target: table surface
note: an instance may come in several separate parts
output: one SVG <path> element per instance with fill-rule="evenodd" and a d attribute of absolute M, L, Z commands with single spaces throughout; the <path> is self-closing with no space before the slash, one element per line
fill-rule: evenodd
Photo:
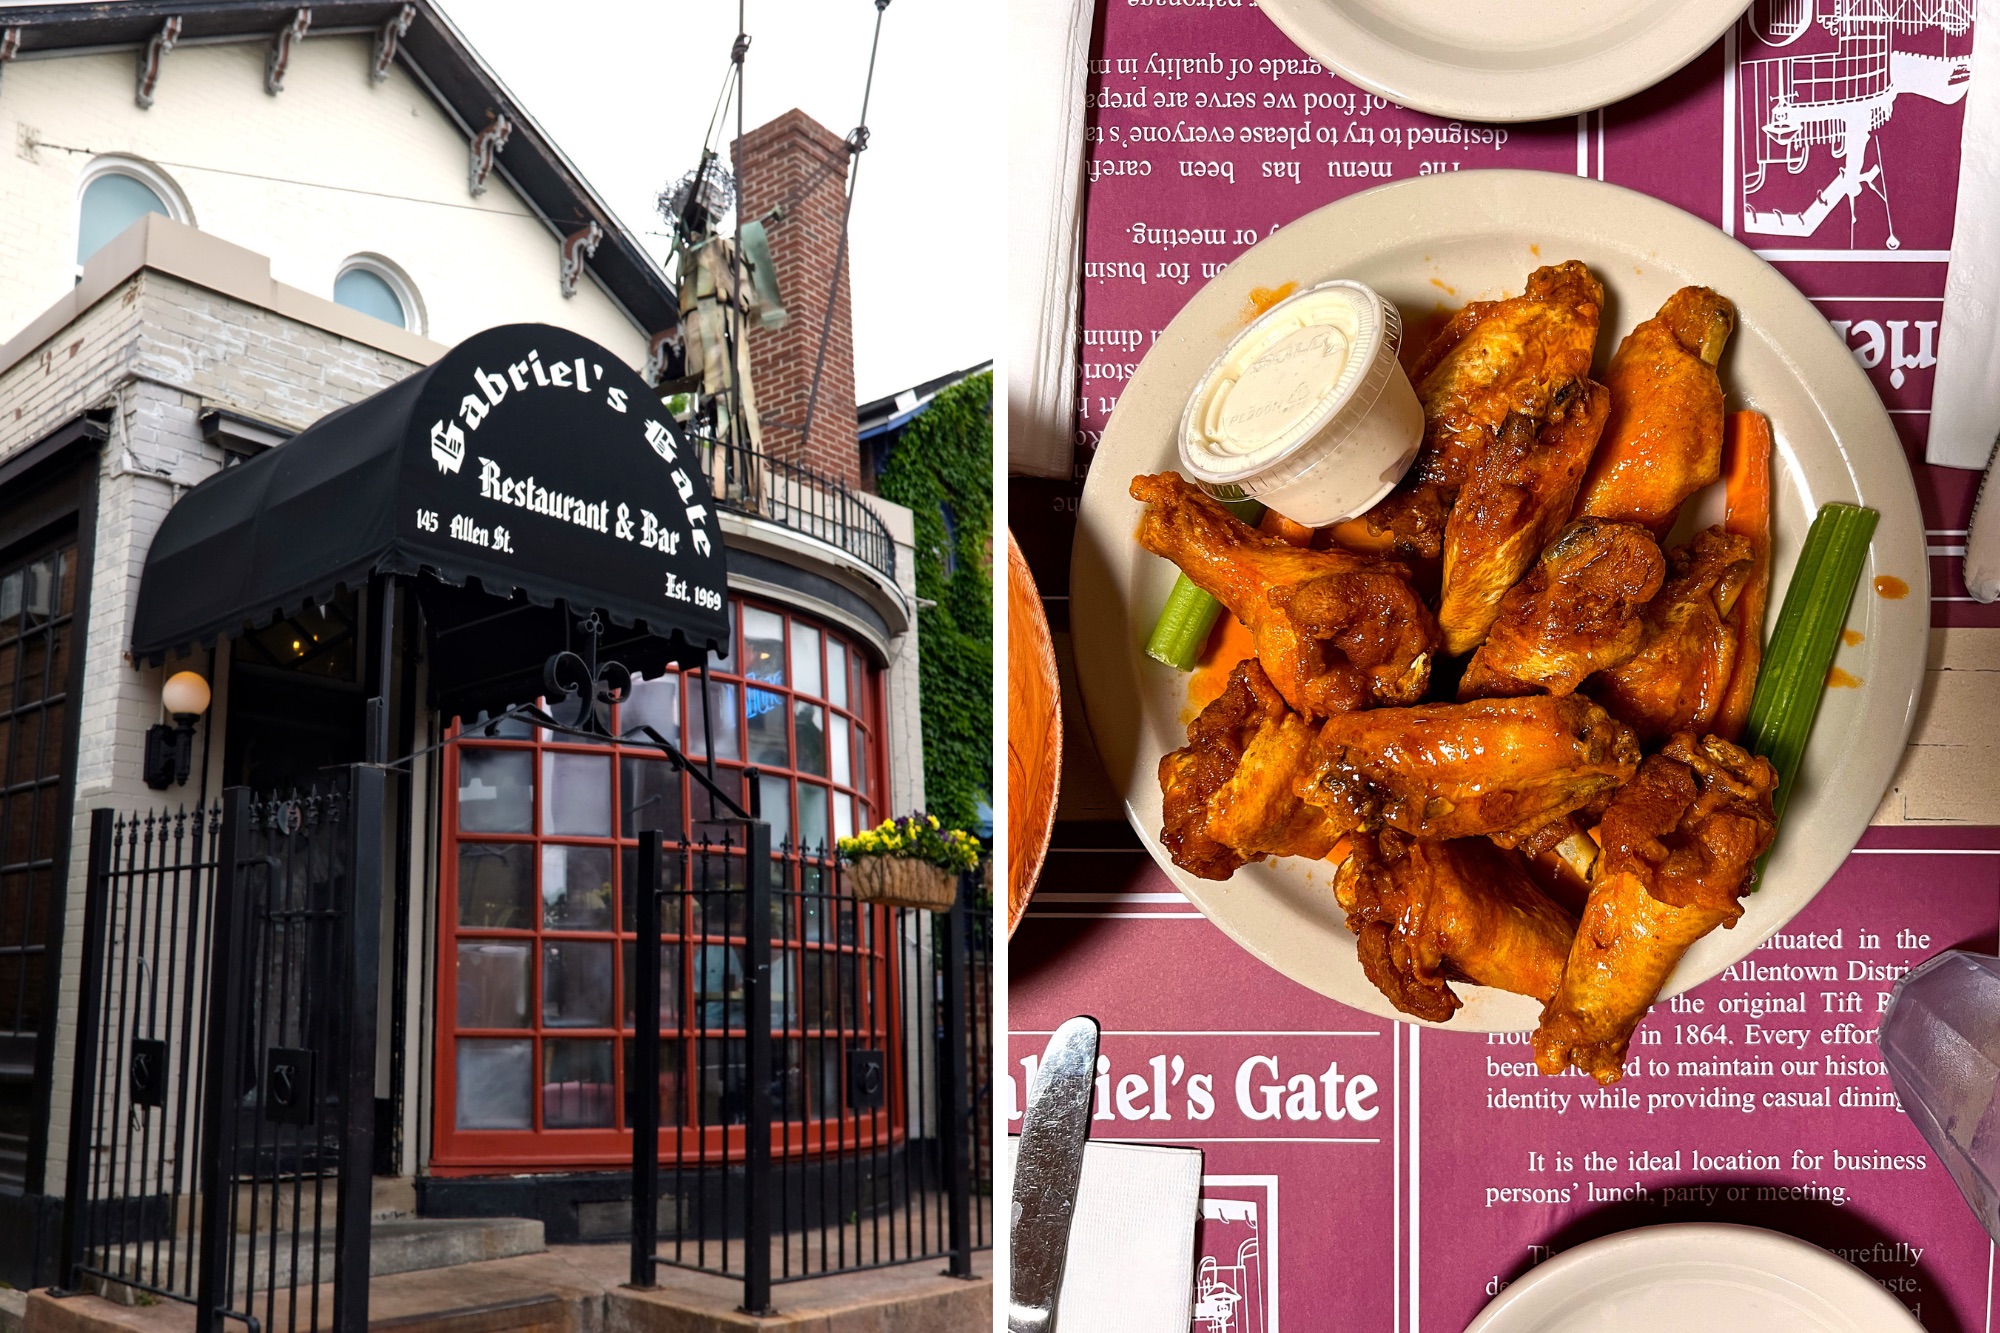
<path fill-rule="evenodd" d="M 1580 1077 L 1538 1078 L 1524 1035 L 1488 1036 L 1388 1023 L 1315 995 L 1254 961 L 1188 906 L 1140 848 L 1093 756 L 1072 683 L 1065 682 L 1068 746 L 1054 847 L 1010 953 L 1009 1127 L 1047 1031 L 1075 1012 L 1099 1019 L 1109 1062 L 1092 1128 L 1097 1138 L 1189 1144 L 1205 1152 L 1200 1331 L 1258 1333 L 1329 1327 L 1454 1330 L 1541 1259 L 1606 1231 L 1671 1221 L 1740 1221 L 1790 1232 L 1844 1254 L 1937 1330 L 1990 1330 L 1995 1249 L 1895 1101 L 1871 1036 L 1894 977 L 1942 947 L 2000 949 L 2000 647 L 2000 610 L 1966 598 L 1958 558 L 1978 476 L 1921 462 L 1953 213 L 1962 108 L 1914 87 L 1933 60 L 1969 57 L 1972 37 L 1918 24 L 1868 52 L 1815 25 L 1781 48 L 1766 42 L 1767 0 L 1712 49 L 1655 89 L 1590 115 L 1478 135 L 1370 97 L 1316 67 L 1249 3 L 1103 0 L 1094 50 L 1078 467 L 1073 482 L 1012 481 L 1010 522 L 1044 593 L 1060 656 L 1067 656 L 1068 549 L 1090 448 L 1147 340 L 1238 247 L 1142 245 L 1132 224 L 1258 234 L 1353 191 L 1431 171 L 1496 166 L 1578 173 L 1645 191 L 1720 225 L 1773 263 L 1826 313 L 1878 387 L 1911 459 L 1928 531 L 1934 613 L 1926 696 L 1910 751 L 1864 842 L 1806 912 L 1729 973 L 1656 1010 L 1633 1047 L 1638 1068 L 1607 1092 Z M 1779 92 L 1837 73 L 1888 113 L 1852 164 L 1821 143 L 1799 157 L 1762 131 Z M 1850 208 L 1837 189 L 1843 169 L 1861 178 Z"/>

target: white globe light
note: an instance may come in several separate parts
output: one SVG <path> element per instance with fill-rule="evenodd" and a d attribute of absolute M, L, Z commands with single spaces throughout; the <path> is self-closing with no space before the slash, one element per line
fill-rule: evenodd
<path fill-rule="evenodd" d="M 175 674 L 166 681 L 162 690 L 162 703 L 170 715 L 201 715 L 208 709 L 211 699 L 210 686 L 204 678 L 192 671 L 183 671 Z"/>

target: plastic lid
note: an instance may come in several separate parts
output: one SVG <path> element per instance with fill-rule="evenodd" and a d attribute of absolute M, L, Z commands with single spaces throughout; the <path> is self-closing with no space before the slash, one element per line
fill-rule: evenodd
<path fill-rule="evenodd" d="M 1333 280 L 1294 294 L 1274 306 L 1237 334 L 1201 378 L 1183 414 L 1178 445 L 1182 463 L 1197 485 L 1220 500 L 1254 498 L 1288 486 L 1337 452 L 1369 416 L 1397 370 L 1402 330 L 1398 309 L 1359 281 Z"/>

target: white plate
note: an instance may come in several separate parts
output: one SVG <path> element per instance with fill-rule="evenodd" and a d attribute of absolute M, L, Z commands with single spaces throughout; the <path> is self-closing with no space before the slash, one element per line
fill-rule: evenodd
<path fill-rule="evenodd" d="M 1921 1328 L 1910 1312 L 1859 1269 L 1820 1248 L 1781 1233 L 1737 1225 L 1674 1224 L 1619 1233 L 1581 1244 L 1543 1263 L 1509 1286 L 1468 1327 L 1465 1333 L 1665 1333 L 1696 1329 L 1703 1333 L 1910 1333 Z"/>
<path fill-rule="evenodd" d="M 1352 82 L 1402 105 L 1441 117 L 1494 122 L 1524 122 L 1559 117 L 1606 106 L 1660 82 L 1710 46 L 1747 9 L 1747 0 L 1555 0 L 1525 5 L 1511 0 L 1258 0 L 1261 8 L 1300 48 Z"/>
<path fill-rule="evenodd" d="M 1086 717 L 1110 778 L 1140 836 L 1177 887 L 1232 938 L 1279 971 L 1333 999 L 1388 1017 L 1401 1017 L 1366 979 L 1330 888 L 1333 866 L 1294 858 L 1248 865 L 1224 883 L 1198 879 L 1173 866 L 1160 844 L 1159 757 L 1184 744 L 1188 677 L 1145 658 L 1143 646 L 1177 571 L 1134 541 L 1141 508 L 1126 492 L 1132 475 L 1177 468 L 1175 432 L 1188 392 L 1238 326 L 1251 289 L 1352 276 L 1375 287 L 1410 315 L 1431 311 L 1446 295 L 1452 304 L 1520 292 L 1531 268 L 1572 258 L 1584 260 L 1608 288 L 1597 362 L 1600 371 L 1620 338 L 1684 284 L 1707 284 L 1736 302 L 1740 323 L 1720 366 L 1730 409 L 1754 407 L 1771 417 L 1777 450 L 1772 479 L 1776 544 L 1768 626 L 1773 623 L 1811 516 L 1829 499 L 1869 504 L 1882 514 L 1848 624 L 1866 637 L 1837 660 L 1863 687 L 1827 690 L 1762 888 L 1746 899 L 1743 919 L 1697 943 L 1668 982 L 1670 995 L 1717 974 L 1791 919 L 1837 870 L 1874 813 L 1903 751 L 1922 680 L 1930 619 L 1923 525 L 1906 457 L 1877 395 L 1851 354 L 1810 303 L 1770 266 L 1708 224 L 1654 199 L 1615 186 L 1552 173 L 1491 171 L 1418 178 L 1353 196 L 1289 224 L 1239 257 L 1189 301 L 1146 354 L 1109 420 L 1083 491 L 1073 554 L 1071 624 Z M 1540 1006 L 1529 998 L 1464 985 L 1455 1028 L 1513 1031 L 1534 1026 Z M 1720 521 L 1720 484 L 1689 504 L 1699 522 Z M 1888 601 L 1870 590 L 1880 573 L 1904 579 L 1909 596 Z"/>

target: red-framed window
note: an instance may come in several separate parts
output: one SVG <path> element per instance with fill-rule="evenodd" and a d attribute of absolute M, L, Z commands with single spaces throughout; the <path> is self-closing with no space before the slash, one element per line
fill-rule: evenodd
<path fill-rule="evenodd" d="M 432 1169 L 445 1173 L 584 1167 L 630 1161 L 625 1089 L 634 1019 L 636 849 L 640 832 L 657 829 L 668 846 L 665 869 L 685 890 L 664 899 L 661 1087 L 662 1156 L 740 1152 L 744 1049 L 742 825 L 716 824 L 707 791 L 650 747 L 587 743 L 511 721 L 492 739 L 465 729 L 444 749 L 438 1024 Z M 752 785 L 783 869 L 771 916 L 777 1117 L 772 1150 L 798 1154 L 900 1133 L 900 1098 L 871 1113 L 847 1111 L 845 1059 L 854 1048 L 884 1051 L 892 1089 L 901 1083 L 891 914 L 854 903 L 827 871 L 833 839 L 874 823 L 886 781 L 878 674 L 858 643 L 831 627 L 775 605 L 733 599 L 731 656 L 711 664 L 705 720 L 699 675 L 673 672 L 637 683 L 615 719 L 620 733 L 642 721 L 699 760 L 713 743 L 717 784 L 749 805 Z"/>

